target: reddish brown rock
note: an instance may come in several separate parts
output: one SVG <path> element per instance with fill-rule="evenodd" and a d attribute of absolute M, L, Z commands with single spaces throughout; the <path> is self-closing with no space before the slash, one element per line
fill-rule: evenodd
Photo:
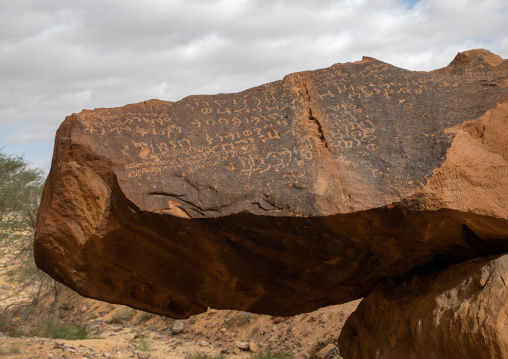
<path fill-rule="evenodd" d="M 434 273 L 420 277 L 416 276 L 410 281 L 400 284 L 392 282 L 385 283 L 374 290 L 361 302 L 357 310 L 348 318 L 339 338 L 340 353 L 346 359 L 353 358 L 357 359 L 368 358 L 399 359 L 448 358 L 453 359 L 476 358 L 508 358 L 508 289 L 506 285 L 508 278 L 508 254 L 497 257 L 487 257 L 477 258 L 465 263 L 453 265 L 438 274 Z"/>
<path fill-rule="evenodd" d="M 57 132 L 53 162 L 42 199 L 35 245 L 36 264 L 54 277 L 83 295 L 176 317 L 186 317 L 211 308 L 229 308 L 276 315 L 291 315 L 362 297 L 384 278 L 400 276 L 437 258 L 444 261 L 462 261 L 478 255 L 504 251 L 508 246 L 508 191 L 507 132 L 508 88 L 501 86 L 508 77 L 508 62 L 480 49 L 458 55 L 447 68 L 428 73 L 407 71 L 368 57 L 358 63 L 338 64 L 329 68 L 292 74 L 278 81 L 238 93 L 188 97 L 178 102 L 150 101 L 120 108 L 85 111 L 68 117 Z"/>

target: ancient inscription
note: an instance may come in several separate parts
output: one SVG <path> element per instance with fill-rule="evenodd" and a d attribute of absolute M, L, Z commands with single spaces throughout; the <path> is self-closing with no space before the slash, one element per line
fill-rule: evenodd
<path fill-rule="evenodd" d="M 334 140 L 330 142 L 329 146 L 343 148 L 351 148 L 362 144 L 366 145 L 369 150 L 373 150 L 377 149 L 377 145 L 372 142 L 376 139 L 374 126 L 367 118 L 363 110 L 356 105 L 343 103 L 344 104 L 327 107 L 327 116 L 330 120 L 330 129 L 329 134 Z"/>
<path fill-rule="evenodd" d="M 395 144 L 399 141 L 398 136 L 386 145 L 387 138 L 380 137 L 379 131 L 386 132 L 383 123 L 388 124 L 395 131 L 404 132 L 407 125 L 407 119 L 415 116 L 413 106 L 423 100 L 428 101 L 429 92 L 437 101 L 441 101 L 440 96 L 461 86 L 459 82 L 444 78 L 425 75 L 403 70 L 377 61 L 350 65 L 337 65 L 315 72 L 312 81 L 313 95 L 318 103 L 325 121 L 324 134 L 329 140 L 327 144 L 331 151 L 338 156 L 345 151 L 354 151 L 355 156 L 365 156 L 378 150 L 381 142 L 391 151 L 390 146 L 396 151 Z"/>
<path fill-rule="evenodd" d="M 273 83 L 232 96 L 214 96 L 210 98 L 192 97 L 183 100 L 169 111 L 158 113 L 154 112 L 132 113 L 103 113 L 87 123 L 84 131 L 89 134 L 122 136 L 131 140 L 130 148 L 135 150 L 135 158 L 125 166 L 128 178 L 165 173 L 190 174 L 198 170 L 223 164 L 228 171 L 236 171 L 248 177 L 270 171 L 278 172 L 287 167 L 296 155 L 280 144 L 289 136 L 293 135 L 290 125 L 290 118 L 292 114 L 291 100 L 281 83 Z"/>
<path fill-rule="evenodd" d="M 460 79 L 474 74 L 448 70 L 434 73 L 412 72 L 374 60 L 358 63 L 333 66 L 327 69 L 288 75 L 282 80 L 234 94 L 222 94 L 211 96 L 192 96 L 176 102 L 151 101 L 118 109 L 100 109 L 78 117 L 76 134 L 82 135 L 95 153 L 109 153 L 121 183 L 131 181 L 148 195 L 144 201 L 154 208 L 166 209 L 167 196 L 197 216 L 211 208 L 218 213 L 227 214 L 249 207 L 259 207 L 259 211 L 283 211 L 285 199 L 291 198 L 291 213 L 315 213 L 322 196 L 327 196 L 329 203 L 347 206 L 355 201 L 354 197 L 335 197 L 344 188 L 354 190 L 358 180 L 365 187 L 387 191 L 395 198 L 404 196 L 396 188 L 413 189 L 422 186 L 433 169 L 441 163 L 453 138 L 447 130 L 467 119 L 472 120 L 480 116 L 508 91 L 494 85 L 500 80 Z M 505 72 L 500 67 L 498 72 L 490 72 L 490 76 L 502 76 Z M 248 192 L 250 197 L 235 194 Z M 186 193 L 185 198 L 180 198 L 178 193 Z M 314 189 L 299 192 L 303 188 Z M 477 68 L 474 75 L 481 73 Z"/>

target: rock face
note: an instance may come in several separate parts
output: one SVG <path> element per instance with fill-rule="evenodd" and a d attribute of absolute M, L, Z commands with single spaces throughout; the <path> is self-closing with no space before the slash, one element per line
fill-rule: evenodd
<path fill-rule="evenodd" d="M 488 257 L 477 258 L 468 262 L 454 265 L 438 274 L 427 275 L 421 278 L 417 276 L 401 285 L 386 283 L 372 291 L 360 304 L 357 310 L 348 319 L 339 337 L 340 354 L 345 358 L 421 359 L 426 358 L 486 358 L 508 358 L 508 289 L 506 285 L 508 278 L 508 254 L 496 258 Z"/>
<path fill-rule="evenodd" d="M 39 213 L 35 247 L 36 262 L 40 268 L 83 295 L 175 317 L 185 317 L 205 311 L 207 307 L 281 315 L 291 315 L 363 297 L 383 278 L 399 276 L 434 260 L 457 261 L 508 249 L 508 87 L 508 61 L 482 49 L 460 53 L 448 67 L 429 73 L 407 71 L 368 57 L 357 63 L 339 64 L 320 70 L 290 74 L 281 80 L 234 94 L 191 96 L 175 103 L 153 100 L 120 108 L 88 110 L 69 116 L 57 131 L 52 167 L 46 184 Z"/>

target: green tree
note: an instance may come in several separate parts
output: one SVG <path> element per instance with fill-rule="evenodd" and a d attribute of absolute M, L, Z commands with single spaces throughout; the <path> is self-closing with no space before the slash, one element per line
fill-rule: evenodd
<path fill-rule="evenodd" d="M 33 257 L 33 242 L 36 226 L 36 218 L 43 187 L 44 176 L 41 170 L 30 168 L 28 162 L 22 157 L 14 155 L 6 155 L 0 151 L 0 254 L 9 264 L 9 259 L 16 258 L 16 268 L 11 268 L 11 275 L 17 280 L 23 282 L 40 275 L 36 269 Z"/>
<path fill-rule="evenodd" d="M 20 156 L 3 154 L 0 149 L 0 259 L 11 280 L 17 282 L 19 291 L 25 290 L 27 286 L 38 286 L 37 293 L 25 313 L 24 317 L 28 316 L 33 308 L 37 305 L 45 288 L 53 284 L 56 293 L 56 284 L 51 282 L 48 276 L 36 267 L 33 256 L 33 244 L 36 227 L 37 214 L 45 176 L 41 170 L 31 168 L 26 160 Z"/>

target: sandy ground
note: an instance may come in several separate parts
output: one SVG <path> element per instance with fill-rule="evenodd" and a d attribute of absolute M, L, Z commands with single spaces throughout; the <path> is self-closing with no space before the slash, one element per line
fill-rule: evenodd
<path fill-rule="evenodd" d="M 25 359 L 46 358 L 62 359 L 67 358 L 152 358 L 184 358 L 188 355 L 199 352 L 215 355 L 223 353 L 227 356 L 242 358 L 250 358 L 254 353 L 283 351 L 294 355 L 298 358 L 312 358 L 322 348 L 330 343 L 335 343 L 347 317 L 356 309 L 359 301 L 323 308 L 317 311 L 292 317 L 274 317 L 231 310 L 211 310 L 183 321 L 184 330 L 180 333 L 174 333 L 173 328 L 177 323 L 175 319 L 154 315 L 123 306 L 106 303 L 82 297 L 66 288 L 61 297 L 59 319 L 64 322 L 86 325 L 93 339 L 79 340 L 67 340 L 32 337 L 11 338 L 5 333 L 0 333 L 0 357 Z M 29 288 L 26 293 L 14 295 L 17 287 L 0 274 L 0 310 L 16 301 L 26 302 L 36 288 Z M 50 315 L 54 299 L 50 296 L 40 303 L 30 320 Z"/>

